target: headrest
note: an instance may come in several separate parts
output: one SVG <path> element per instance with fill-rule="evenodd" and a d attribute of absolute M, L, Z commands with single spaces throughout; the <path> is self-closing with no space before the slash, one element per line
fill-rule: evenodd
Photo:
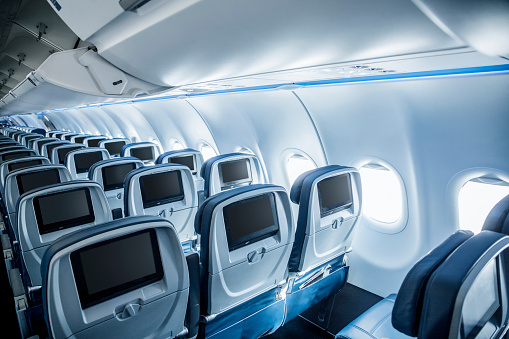
<path fill-rule="evenodd" d="M 65 160 L 65 165 L 69 170 L 72 176 L 75 178 L 80 174 L 85 174 L 86 177 L 88 177 L 88 172 L 91 166 L 97 162 L 110 158 L 107 150 L 103 148 L 95 147 L 89 147 L 71 151 L 72 152 L 67 153 Z"/>
<path fill-rule="evenodd" d="M 115 158 L 103 160 L 96 163 L 91 166 L 88 173 L 88 178 L 101 184 L 104 190 L 108 190 L 107 183 L 104 182 L 109 180 L 103 177 L 103 169 L 107 167 L 118 166 L 126 164 L 133 164 L 135 169 L 143 167 L 143 163 L 138 158 L 130 157 L 124 157 L 120 158 Z"/>
<path fill-rule="evenodd" d="M 59 146 L 64 145 L 70 143 L 69 141 L 59 140 L 58 140 L 43 145 L 41 149 L 41 155 L 46 156 L 51 160 L 52 153 L 53 149 Z"/>
<path fill-rule="evenodd" d="M 98 143 L 103 140 L 107 139 L 107 137 L 105 136 L 100 135 L 98 136 L 89 136 L 85 138 L 84 137 L 83 143 L 85 146 L 90 147 L 98 147 Z"/>
<path fill-rule="evenodd" d="M 9 160 L 4 162 L 0 164 L 0 178 L 1 182 L 0 187 L 3 187 L 5 180 L 5 178 L 9 172 L 18 169 L 32 166 L 36 166 L 44 164 L 50 164 L 49 160 L 45 157 L 41 156 L 30 156 Z"/>
<path fill-rule="evenodd" d="M 204 189 L 205 197 L 209 197 L 223 190 L 223 183 L 226 182 L 222 176 L 219 166 L 225 166 L 222 164 L 231 163 L 243 160 L 247 160 L 248 162 L 247 176 L 245 176 L 238 182 L 242 182 L 245 178 L 247 180 L 252 184 L 261 184 L 265 183 L 265 179 L 261 165 L 257 157 L 253 154 L 241 153 L 229 153 L 212 157 L 203 163 L 200 172 L 200 176 L 205 180 Z M 235 172 L 233 176 L 238 176 Z"/>
<path fill-rule="evenodd" d="M 304 190 L 309 193 L 311 191 L 313 182 L 319 177 L 330 172 L 336 171 L 340 171 L 349 167 L 337 165 L 329 165 L 308 171 L 307 171 L 298 176 L 292 186 L 290 193 L 290 198 L 293 203 L 299 204 L 302 192 Z"/>
<path fill-rule="evenodd" d="M 48 157 L 51 161 L 52 163 L 57 164 L 64 164 L 67 153 L 72 152 L 70 151 L 81 149 L 85 147 L 82 145 L 70 143 L 71 142 L 66 141 L 65 143 L 53 148 L 50 155 Z"/>
<path fill-rule="evenodd" d="M 500 308 L 507 309 L 507 287 L 504 279 L 507 253 L 509 246 L 509 237 L 500 233 L 489 231 L 483 231 L 464 242 L 434 272 L 428 282 L 423 303 L 421 322 L 419 327 L 418 338 L 422 339 L 443 338 L 458 338 L 483 337 L 499 338 L 507 324 L 507 315 L 505 311 L 499 312 Z M 488 332 L 479 333 L 488 322 Z M 499 319 L 500 312 L 504 318 Z M 494 259 L 503 255 L 500 260 Z"/>
<path fill-rule="evenodd" d="M 133 143 L 127 144 L 122 148 L 121 153 L 121 157 L 133 156 L 143 161 L 148 161 L 153 162 L 159 156 L 160 152 L 159 146 L 157 144 L 150 142 L 140 142 L 138 143 Z"/>
<path fill-rule="evenodd" d="M 34 151 L 32 150 L 27 149 L 23 147 L 23 149 L 12 150 L 0 153 L 0 163 L 2 163 L 9 160 L 21 158 L 29 156 L 34 156 L 36 155 Z"/>
<path fill-rule="evenodd" d="M 164 153 L 158 156 L 156 160 L 156 164 L 169 163 L 174 163 L 188 166 L 194 174 L 194 172 L 200 175 L 203 162 L 203 158 L 202 153 L 194 149 L 188 148 L 186 149 L 170 151 Z M 194 157 L 191 160 L 184 158 L 188 156 Z"/>
<path fill-rule="evenodd" d="M 472 231 L 460 230 L 453 234 L 430 252 L 414 265 L 406 276 L 401 286 L 396 299 L 392 314 L 392 321 L 393 327 L 399 331 L 412 337 L 416 337 L 419 331 L 422 307 L 428 281 L 434 272 L 460 245 L 473 236 Z"/>
<path fill-rule="evenodd" d="M 99 147 L 106 148 L 112 157 L 113 156 L 119 156 L 121 153 L 123 146 L 130 143 L 130 140 L 126 138 L 114 138 L 110 139 L 106 139 L 99 141 L 98 146 Z"/>
<path fill-rule="evenodd" d="M 487 230 L 509 235 L 509 195 L 500 200 L 492 209 L 485 220 L 482 230 Z"/>

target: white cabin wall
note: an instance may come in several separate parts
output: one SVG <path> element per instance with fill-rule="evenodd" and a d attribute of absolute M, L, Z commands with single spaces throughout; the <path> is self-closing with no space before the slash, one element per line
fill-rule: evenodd
<path fill-rule="evenodd" d="M 101 107 L 89 107 L 78 110 L 81 115 L 86 116 L 91 122 L 93 127 L 88 129 L 85 133 L 95 135 L 103 135 L 111 137 L 116 136 L 121 136 L 122 134 L 117 124 L 109 115 L 105 114 Z"/>
<path fill-rule="evenodd" d="M 295 149 L 308 155 L 317 166 L 326 166 L 326 159 L 319 138 L 307 113 L 299 101 L 291 91 L 283 91 L 267 91 L 221 95 L 192 97 L 189 101 L 203 117 L 210 129 L 216 141 L 220 154 L 238 151 L 242 147 L 248 148 L 258 156 L 266 173 L 268 182 L 284 186 L 289 192 L 290 188 L 285 168 L 288 154 L 294 152 Z"/>
<path fill-rule="evenodd" d="M 408 219 L 406 227 L 400 233 L 384 234 L 369 227 L 371 220 L 364 215 L 359 222 L 351 256 L 351 282 L 368 290 L 383 296 L 397 291 L 408 270 L 418 259 L 459 227 L 451 216 L 457 214 L 456 195 L 446 195 L 450 180 L 459 172 L 474 167 L 487 167 L 509 172 L 508 148 L 509 104 L 507 97 L 509 85 L 507 74 L 486 76 L 464 77 L 360 84 L 301 89 L 296 92 L 308 109 L 316 124 L 330 163 L 345 164 L 359 164 L 364 159 L 382 159 L 394 167 L 404 181 L 408 204 Z"/>

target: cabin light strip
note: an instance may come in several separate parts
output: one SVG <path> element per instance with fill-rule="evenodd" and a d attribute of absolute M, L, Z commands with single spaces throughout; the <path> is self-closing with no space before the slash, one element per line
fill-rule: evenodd
<path fill-rule="evenodd" d="M 464 77 L 490 75 L 509 74 L 509 64 L 487 66 L 431 71 L 426 71 L 372 76 L 309 81 L 277 84 L 220 90 L 197 93 L 192 93 L 153 97 L 127 100 L 108 103 L 99 103 L 70 108 L 43 111 L 42 113 L 47 113 L 65 111 L 71 109 L 78 109 L 119 105 L 129 103 L 181 99 L 186 99 L 203 96 L 249 92 L 279 90 L 292 90 L 309 87 L 332 86 L 347 84 L 388 82 L 412 80 L 419 80 L 439 78 L 445 78 Z"/>

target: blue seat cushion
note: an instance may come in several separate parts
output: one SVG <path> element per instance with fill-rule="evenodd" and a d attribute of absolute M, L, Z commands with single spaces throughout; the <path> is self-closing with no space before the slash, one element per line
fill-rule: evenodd
<path fill-rule="evenodd" d="M 401 332 L 413 337 L 417 337 L 421 316 L 422 306 L 427 284 L 432 274 L 446 259 L 456 249 L 467 240 L 473 236 L 473 232 L 461 230 L 453 234 L 414 265 L 405 278 L 401 286 L 396 299 L 392 317 L 392 325 Z"/>
<path fill-rule="evenodd" d="M 212 169 L 214 164 L 221 160 L 236 156 L 246 156 L 246 154 L 244 153 L 227 153 L 229 154 L 224 154 L 215 156 L 210 158 L 202 164 L 202 166 L 200 170 L 200 176 L 205 180 L 204 189 L 205 197 L 209 197 L 210 193 L 209 187 L 210 185 L 210 177 Z"/>
<path fill-rule="evenodd" d="M 393 310 L 396 294 L 392 294 L 376 304 L 353 321 L 338 333 L 335 337 L 335 339 L 374 339 L 379 338 L 402 339 L 409 339 L 410 337 L 394 329 L 391 322 L 391 314 Z"/>
<path fill-rule="evenodd" d="M 483 226 L 483 230 L 487 230 L 505 234 L 509 236 L 509 195 L 501 200 L 495 205 L 486 218 Z"/>

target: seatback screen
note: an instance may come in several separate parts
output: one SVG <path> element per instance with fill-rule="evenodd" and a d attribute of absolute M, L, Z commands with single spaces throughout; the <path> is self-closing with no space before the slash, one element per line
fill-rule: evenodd
<path fill-rule="evenodd" d="M 124 236 L 94 244 L 71 253 L 70 258 L 82 310 L 160 280 L 164 277 L 164 273 L 155 229 L 148 229 Z"/>
<path fill-rule="evenodd" d="M 11 160 L 29 156 L 32 155 L 32 152 L 28 151 L 21 151 L 17 152 L 7 153 L 1 156 L 3 162 L 4 161 Z"/>
<path fill-rule="evenodd" d="M 79 136 L 74 139 L 74 143 L 83 143 L 85 138 L 89 137 L 87 136 Z"/>
<path fill-rule="evenodd" d="M 350 175 L 347 173 L 322 180 L 318 184 L 318 192 L 320 204 L 320 210 L 321 216 L 325 216 L 346 208 L 352 204 L 352 193 Z"/>
<path fill-rule="evenodd" d="M 88 172 L 91 166 L 97 162 L 103 160 L 102 156 L 102 152 L 88 152 L 86 153 L 82 153 L 76 154 L 74 155 L 75 161 L 76 173 L 84 173 Z"/>
<path fill-rule="evenodd" d="M 121 140 L 122 141 L 117 141 L 109 142 L 105 143 L 104 146 L 108 151 L 111 156 L 120 154 L 123 147 L 126 143 L 125 141 Z"/>
<path fill-rule="evenodd" d="M 64 137 L 65 140 L 70 141 L 72 137 L 76 135 L 77 134 L 66 134 Z"/>
<path fill-rule="evenodd" d="M 98 143 L 101 141 L 107 139 L 105 138 L 95 138 L 97 139 L 93 139 L 87 140 L 87 142 L 89 147 L 98 147 Z"/>
<path fill-rule="evenodd" d="M 154 160 L 154 152 L 153 147 L 136 147 L 138 148 L 133 148 L 130 150 L 131 156 L 135 157 L 143 161 L 150 161 Z"/>
<path fill-rule="evenodd" d="M 26 173 L 20 174 L 16 176 L 16 180 L 18 185 L 19 194 L 20 196 L 26 192 L 38 188 L 59 183 L 61 182 L 58 170 L 56 169 L 49 169 L 51 170 L 46 170 Z"/>
<path fill-rule="evenodd" d="M 240 159 L 219 164 L 219 170 L 222 186 L 228 186 L 242 183 L 251 181 L 250 171 L 249 166 L 249 159 Z"/>
<path fill-rule="evenodd" d="M 180 171 L 172 171 L 170 172 L 164 172 L 140 177 L 140 186 L 143 204 L 143 207 L 146 208 L 163 204 L 179 201 L 184 199 L 184 194 L 181 175 Z"/>
<path fill-rule="evenodd" d="M 38 151 L 40 155 L 42 151 L 42 146 L 46 144 L 51 142 L 55 142 L 57 140 L 50 139 L 52 140 L 42 140 L 37 143 Z"/>
<path fill-rule="evenodd" d="M 7 165 L 8 169 L 9 172 L 23 168 L 40 165 L 42 164 L 42 160 L 39 159 L 37 160 L 20 161 L 18 162 L 12 163 Z"/>
<path fill-rule="evenodd" d="M 52 152 L 54 148 L 64 145 L 68 144 L 67 143 L 63 141 L 61 142 L 57 142 L 50 144 L 49 143 L 46 147 L 46 153 L 49 159 L 51 160 Z"/>
<path fill-rule="evenodd" d="M 95 220 L 90 193 L 88 188 L 81 188 L 72 190 L 53 193 L 46 195 L 34 198 L 33 203 L 38 226 L 40 234 L 44 234 L 67 228 L 89 223 L 94 222 Z"/>
<path fill-rule="evenodd" d="M 122 188 L 123 186 L 124 180 L 128 173 L 136 168 L 136 165 L 133 163 L 125 163 L 127 164 L 122 164 L 111 166 L 106 166 L 101 169 L 103 181 L 103 186 L 105 191 Z"/>
<path fill-rule="evenodd" d="M 189 156 L 173 157 L 169 159 L 170 163 L 178 164 L 186 166 L 190 169 L 192 173 L 196 173 L 195 166 L 195 159 L 194 155 L 187 155 Z"/>
<path fill-rule="evenodd" d="M 223 213 L 229 250 L 231 251 L 240 248 L 249 244 L 274 235 L 278 232 L 279 228 L 276 210 L 274 194 L 270 193 L 233 203 L 227 206 L 223 209 Z"/>
<path fill-rule="evenodd" d="M 75 145 L 67 147 L 58 149 L 57 151 L 58 161 L 60 164 L 64 164 L 66 156 L 69 152 L 79 149 L 83 148 L 83 146 L 79 145 Z"/>
<path fill-rule="evenodd" d="M 28 141 L 36 139 L 39 139 L 43 137 L 40 135 L 32 135 L 34 136 L 29 136 L 25 137 L 25 143 L 28 144 Z"/>

